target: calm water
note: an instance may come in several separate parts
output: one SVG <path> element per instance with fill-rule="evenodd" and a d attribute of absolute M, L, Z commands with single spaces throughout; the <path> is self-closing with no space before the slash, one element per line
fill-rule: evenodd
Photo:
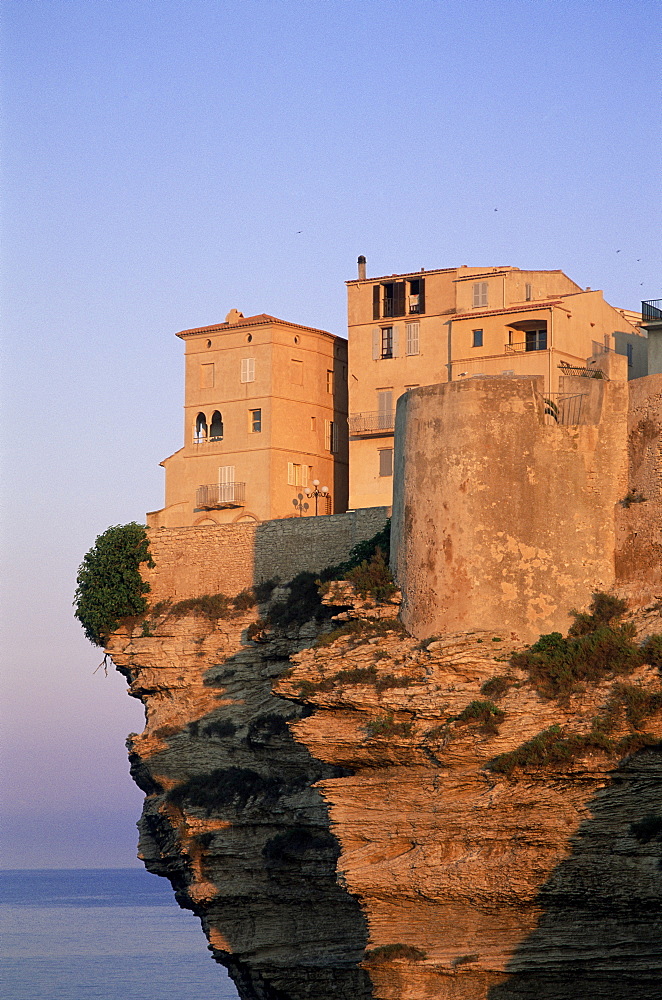
<path fill-rule="evenodd" d="M 177 906 L 169 882 L 140 869 L 0 871 L 0 918 L 2 931 L 1 996 L 7 1000 L 236 1000 L 238 993 L 223 968 L 212 960 L 197 918 Z"/>

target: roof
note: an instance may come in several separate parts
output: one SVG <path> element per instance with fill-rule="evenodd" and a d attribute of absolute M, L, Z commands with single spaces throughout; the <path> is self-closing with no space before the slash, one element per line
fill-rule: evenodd
<path fill-rule="evenodd" d="M 335 339 L 345 339 L 324 330 L 290 322 L 263 313 L 248 317 L 243 317 L 232 324 L 226 322 L 188 329 L 179 332 L 175 335 L 183 339 L 199 334 L 215 332 L 224 332 L 239 328 L 273 325 L 273 324 L 310 332 Z"/>

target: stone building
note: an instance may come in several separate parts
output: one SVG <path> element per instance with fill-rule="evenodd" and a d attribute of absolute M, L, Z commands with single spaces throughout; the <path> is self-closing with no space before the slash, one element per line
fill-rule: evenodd
<path fill-rule="evenodd" d="M 348 282 L 349 371 L 350 507 L 365 507 L 390 504 L 392 495 L 394 413 L 397 398 L 410 388 L 471 378 L 508 375 L 542 378 L 544 391 L 549 398 L 564 391 L 564 380 L 578 368 L 585 368 L 588 358 L 614 353 L 640 354 L 632 347 L 646 346 L 636 325 L 636 316 L 614 308 L 605 301 L 601 291 L 582 289 L 561 271 L 524 271 L 514 267 L 485 268 L 462 267 L 367 278 L 365 259 L 359 257 L 359 277 Z"/>
<path fill-rule="evenodd" d="M 166 471 L 165 507 L 146 516 L 150 528 L 254 522 L 286 517 L 315 515 L 316 499 L 308 499 L 305 492 L 317 479 L 329 494 L 316 500 L 319 514 L 342 513 L 347 507 L 347 341 L 327 332 L 261 314 L 249 318 L 232 309 L 224 323 L 178 332 L 185 345 L 184 446 L 161 463 Z"/>

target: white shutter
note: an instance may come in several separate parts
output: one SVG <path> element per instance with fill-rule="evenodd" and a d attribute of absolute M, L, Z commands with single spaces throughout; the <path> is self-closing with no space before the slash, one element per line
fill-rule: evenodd
<path fill-rule="evenodd" d="M 381 329 L 378 327 L 373 328 L 372 341 L 372 356 L 373 360 L 379 360 L 381 357 L 381 340 L 382 336 Z"/>
<path fill-rule="evenodd" d="M 334 421 L 331 425 L 331 451 L 335 454 L 338 450 L 338 424 Z"/>
<path fill-rule="evenodd" d="M 414 322 L 406 324 L 406 354 L 410 356 L 419 354 L 419 336 L 420 324 L 417 322 Z"/>
<path fill-rule="evenodd" d="M 325 420 L 325 450 L 331 451 L 332 437 L 332 422 L 328 420 Z"/>
<path fill-rule="evenodd" d="M 304 488 L 308 486 L 308 465 L 301 465 L 301 481 L 300 485 Z"/>
<path fill-rule="evenodd" d="M 294 463 L 288 463 L 288 485 L 296 486 L 296 472 Z"/>
<path fill-rule="evenodd" d="M 252 382 L 255 378 L 255 358 L 245 358 L 241 360 L 241 374 L 240 379 L 242 383 Z"/>
<path fill-rule="evenodd" d="M 235 466 L 227 466 L 218 468 L 218 480 L 219 486 L 234 482 L 235 470 Z"/>
<path fill-rule="evenodd" d="M 392 357 L 396 359 L 399 355 L 399 337 L 400 329 L 399 325 L 394 325 L 392 329 Z"/>

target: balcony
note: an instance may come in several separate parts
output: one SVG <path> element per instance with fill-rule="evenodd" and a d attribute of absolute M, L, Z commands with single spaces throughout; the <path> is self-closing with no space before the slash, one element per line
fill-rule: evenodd
<path fill-rule="evenodd" d="M 383 411 L 362 412 L 350 414 L 349 419 L 349 429 L 350 435 L 364 435 L 390 433 L 394 430 L 394 411 Z"/>
<path fill-rule="evenodd" d="M 204 485 L 196 489 L 196 508 L 205 510 L 241 507 L 245 505 L 245 482 Z"/>
<path fill-rule="evenodd" d="M 547 342 L 546 333 L 536 335 L 532 336 L 523 342 L 513 343 L 508 343 L 504 345 L 505 354 L 530 352 L 535 351 L 542 351 L 547 349 Z"/>
<path fill-rule="evenodd" d="M 642 301 L 642 323 L 657 323 L 662 322 L 662 299 L 652 300 Z"/>

